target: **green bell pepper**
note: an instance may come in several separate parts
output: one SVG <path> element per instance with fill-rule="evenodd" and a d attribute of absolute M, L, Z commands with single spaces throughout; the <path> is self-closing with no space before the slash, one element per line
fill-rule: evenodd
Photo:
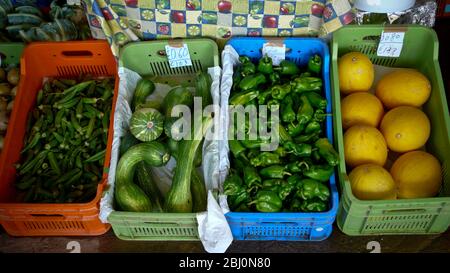
<path fill-rule="evenodd" d="M 283 122 L 290 123 L 295 121 L 296 119 L 296 114 L 293 109 L 293 100 L 290 96 L 286 96 L 283 101 L 282 104 L 282 109 L 281 118 Z"/>
<path fill-rule="evenodd" d="M 296 93 L 302 93 L 312 91 L 321 91 L 322 87 L 323 84 L 322 79 L 315 77 L 298 77 L 291 81 L 292 89 L 292 91 Z"/>
<path fill-rule="evenodd" d="M 297 120 L 299 123 L 300 124 L 307 124 L 312 118 L 314 113 L 314 109 L 305 95 L 301 95 L 300 98 L 301 105 L 298 110 L 297 115 Z"/>
<path fill-rule="evenodd" d="M 282 201 L 277 194 L 277 193 L 271 191 L 263 190 L 259 190 L 256 196 L 256 200 L 252 201 L 249 205 L 254 204 L 256 204 L 256 210 L 262 212 L 278 212 L 281 210 L 282 206 Z"/>
<path fill-rule="evenodd" d="M 241 144 L 246 148 L 248 149 L 252 149 L 261 148 L 261 145 L 264 144 L 270 144 L 270 141 L 265 139 L 259 139 L 255 140 L 240 140 Z"/>
<path fill-rule="evenodd" d="M 270 89 L 272 93 L 272 98 L 276 99 L 277 100 L 283 100 L 285 96 L 289 94 L 291 91 L 291 87 L 289 84 L 285 84 L 283 85 L 275 85 Z"/>
<path fill-rule="evenodd" d="M 258 100 L 258 104 L 263 105 L 264 105 L 269 98 L 270 98 L 272 93 L 271 90 L 266 90 L 268 91 L 260 92 L 257 98 Z"/>
<path fill-rule="evenodd" d="M 305 134 L 311 134 L 315 132 L 321 131 L 322 129 L 322 127 L 320 123 L 314 120 L 311 120 L 307 125 L 305 128 L 304 133 Z"/>
<path fill-rule="evenodd" d="M 295 161 L 290 163 L 286 165 L 287 170 L 292 173 L 302 173 L 306 170 L 309 169 L 310 162 L 308 162 L 305 160 L 301 161 Z"/>
<path fill-rule="evenodd" d="M 268 101 L 267 104 L 267 108 L 269 112 L 272 107 L 274 108 L 274 110 L 278 109 L 279 111 L 280 105 L 279 101 L 275 100 L 276 99 L 272 99 Z"/>
<path fill-rule="evenodd" d="M 292 142 L 287 142 L 283 144 L 283 147 L 290 153 L 292 153 L 298 157 L 307 157 L 311 156 L 312 150 L 312 145 L 304 143 L 297 144 Z"/>
<path fill-rule="evenodd" d="M 295 75 L 299 73 L 300 71 L 297 65 L 293 62 L 286 60 L 284 60 L 280 62 L 280 66 L 276 67 L 274 67 L 274 71 L 278 72 L 281 75 Z"/>
<path fill-rule="evenodd" d="M 338 165 L 339 161 L 339 155 L 334 148 L 327 138 L 321 138 L 315 142 L 314 147 L 318 149 L 318 151 L 321 156 L 321 157 L 325 159 L 329 165 L 334 166 Z"/>
<path fill-rule="evenodd" d="M 271 84 L 271 85 L 275 85 L 279 83 L 280 83 L 281 79 L 279 74 L 276 72 L 274 72 L 269 75 L 269 80 Z"/>
<path fill-rule="evenodd" d="M 251 63 L 251 59 L 247 56 L 240 56 L 239 58 L 239 62 L 242 64 Z"/>
<path fill-rule="evenodd" d="M 320 130 L 315 132 L 314 132 L 310 134 L 306 134 L 299 136 L 295 138 L 294 139 L 295 143 L 308 143 L 315 142 L 318 138 L 319 140 L 320 134 L 323 132 Z"/>
<path fill-rule="evenodd" d="M 278 191 L 278 195 L 280 198 L 280 199 L 284 201 L 293 191 L 295 188 L 295 186 L 290 184 L 286 181 L 283 180 L 280 184 L 279 187 Z"/>
<path fill-rule="evenodd" d="M 262 189 L 265 190 L 270 190 L 277 193 L 279 197 L 281 200 L 285 200 L 291 193 L 295 188 L 295 185 L 290 185 L 287 181 L 280 179 L 271 179 L 263 181 L 263 185 Z"/>
<path fill-rule="evenodd" d="M 243 106 L 245 107 L 251 105 L 257 107 L 258 107 L 258 103 L 257 98 L 254 99 L 248 102 Z"/>
<path fill-rule="evenodd" d="M 241 72 L 240 66 L 239 69 L 234 72 L 233 76 L 233 80 L 232 91 L 234 92 L 238 91 L 238 88 L 239 84 L 243 77 L 242 76 L 240 70 Z"/>
<path fill-rule="evenodd" d="M 256 65 L 251 62 L 247 62 L 241 65 L 241 74 L 244 78 L 250 75 L 252 75 L 256 73 Z"/>
<path fill-rule="evenodd" d="M 280 164 L 281 162 L 279 155 L 274 153 L 268 152 L 261 152 L 263 153 L 259 153 L 257 156 L 250 159 L 250 164 L 255 167 L 264 167 L 277 164 Z"/>
<path fill-rule="evenodd" d="M 251 166 L 245 166 L 243 170 L 244 176 L 244 182 L 248 189 L 250 189 L 250 190 L 256 187 L 261 187 L 262 185 L 262 180 L 256 169 L 257 168 L 255 168 Z"/>
<path fill-rule="evenodd" d="M 258 97 L 259 93 L 259 91 L 255 90 L 248 90 L 245 92 L 241 93 L 237 93 L 232 97 L 230 98 L 229 103 L 231 105 L 244 105 L 248 103 Z"/>
<path fill-rule="evenodd" d="M 284 142 L 292 141 L 292 138 L 290 134 L 286 131 L 285 127 L 280 124 L 278 124 L 278 128 L 277 126 L 278 132 L 279 140 L 281 144 L 286 143 Z"/>
<path fill-rule="evenodd" d="M 243 159 L 242 157 L 240 158 L 233 157 L 231 158 L 232 162 L 232 166 L 233 166 L 235 171 L 241 175 L 245 166 L 249 165 L 249 164 L 248 160 Z"/>
<path fill-rule="evenodd" d="M 289 184 L 297 188 L 298 188 L 301 183 L 302 179 L 302 176 L 298 174 L 295 174 L 287 178 L 288 185 Z"/>
<path fill-rule="evenodd" d="M 307 72 L 309 71 L 302 73 L 301 73 L 299 77 L 311 77 L 312 76 L 311 72 Z"/>
<path fill-rule="evenodd" d="M 281 146 L 278 146 L 276 150 L 272 152 L 276 154 L 281 158 L 286 157 L 288 154 L 285 148 Z"/>
<path fill-rule="evenodd" d="M 305 95 L 312 106 L 319 109 L 325 110 L 327 106 L 327 100 L 324 98 L 319 94 L 315 92 L 305 92 Z"/>
<path fill-rule="evenodd" d="M 265 74 L 269 74 L 273 73 L 273 67 L 272 58 L 266 55 L 259 60 L 258 66 L 257 68 L 258 72 Z"/>
<path fill-rule="evenodd" d="M 244 91 L 252 89 L 256 89 L 260 84 L 262 84 L 266 83 L 266 77 L 262 74 L 256 74 L 252 75 L 249 75 L 245 77 L 241 80 L 239 84 L 239 88 Z"/>
<path fill-rule="evenodd" d="M 285 166 L 277 165 L 271 165 L 273 166 L 266 167 L 260 170 L 260 175 L 266 178 L 281 179 L 286 175 L 291 175 L 291 173 L 290 173 L 285 170 Z"/>
<path fill-rule="evenodd" d="M 296 195 L 304 200 L 310 200 L 314 198 L 317 198 L 323 201 L 327 201 L 329 199 L 330 195 L 330 191 L 328 187 L 322 183 L 316 180 L 312 179 L 304 179 L 297 185 L 298 189 Z"/>
<path fill-rule="evenodd" d="M 311 157 L 315 162 L 319 162 L 321 159 L 321 157 L 317 150 L 313 150 L 311 156 Z"/>
<path fill-rule="evenodd" d="M 269 188 L 274 187 L 272 186 L 277 186 L 281 185 L 281 183 L 285 180 L 279 179 L 266 179 L 268 180 L 264 180 L 262 184 L 262 187 L 266 189 Z"/>
<path fill-rule="evenodd" d="M 231 195 L 230 194 L 227 198 L 228 204 L 231 211 L 233 211 L 240 207 L 241 204 L 246 203 L 250 200 L 250 195 L 245 188 L 241 187 L 237 194 Z"/>
<path fill-rule="evenodd" d="M 299 199 L 298 198 L 294 198 L 290 203 L 290 208 L 289 206 L 290 211 L 295 212 L 297 212 L 302 211 L 301 206 L 303 202 Z"/>
<path fill-rule="evenodd" d="M 247 160 L 246 156 L 245 155 L 246 149 L 241 143 L 239 140 L 229 140 L 228 143 L 229 143 L 229 147 L 233 155 L 237 158 L 241 157 L 246 160 Z"/>
<path fill-rule="evenodd" d="M 309 169 L 304 171 L 303 175 L 312 179 L 313 179 L 324 182 L 328 181 L 334 172 L 334 167 L 329 165 L 325 164 L 327 165 L 314 165 L 309 167 Z"/>
<path fill-rule="evenodd" d="M 232 171 L 230 173 L 225 180 L 223 184 L 223 193 L 226 195 L 234 195 L 238 194 L 243 186 L 243 182 L 241 178 L 236 172 Z"/>
<path fill-rule="evenodd" d="M 252 158 L 257 157 L 260 153 L 261 152 L 260 149 L 256 148 L 254 149 L 249 149 L 248 153 L 247 154 L 247 158 Z"/>
<path fill-rule="evenodd" d="M 316 54 L 310 58 L 308 62 L 307 68 L 309 72 L 317 74 L 320 74 L 322 65 L 322 58 L 318 55 Z"/>
<path fill-rule="evenodd" d="M 302 202 L 300 207 L 301 211 L 306 212 L 322 212 L 327 210 L 327 203 L 319 199 L 315 199 L 311 200 L 305 200 Z"/>
<path fill-rule="evenodd" d="M 325 113 L 324 110 L 320 109 L 318 109 L 314 112 L 313 119 L 313 120 L 317 122 L 321 122 L 325 121 L 326 118 L 328 114 Z"/>
<path fill-rule="evenodd" d="M 302 133 L 303 129 L 304 131 L 305 125 L 303 124 L 297 123 L 296 125 L 292 123 L 291 123 L 287 125 L 287 132 L 290 137 L 295 137 Z"/>
<path fill-rule="evenodd" d="M 245 202 L 243 203 L 242 203 L 233 211 L 238 212 L 251 212 L 251 211 L 247 204 Z"/>

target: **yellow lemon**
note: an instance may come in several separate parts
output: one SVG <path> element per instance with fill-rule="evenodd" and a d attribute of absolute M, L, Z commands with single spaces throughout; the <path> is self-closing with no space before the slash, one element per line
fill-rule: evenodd
<path fill-rule="evenodd" d="M 372 63 L 369 58 L 365 55 L 359 52 L 351 52 L 342 56 L 338 61 L 339 82 L 340 92 L 343 94 L 348 94 L 353 92 L 368 91 L 371 87 L 373 83 L 374 77 L 374 68 Z"/>
<path fill-rule="evenodd" d="M 387 74 L 382 77 L 378 83 L 376 89 L 376 95 L 388 109 L 394 108 L 401 105 L 420 107 L 427 101 L 431 93 L 431 85 L 428 79 L 423 74 L 416 70 L 410 69 L 402 69 Z"/>
<path fill-rule="evenodd" d="M 358 93 L 353 93 L 345 97 L 341 102 L 342 123 L 344 130 L 354 125 L 366 125 L 376 127 L 378 127 L 378 125 L 381 120 L 384 113 L 383 105 L 377 97 L 370 93 L 366 92 L 356 92 Z"/>
<path fill-rule="evenodd" d="M 442 181 L 442 170 L 440 162 L 432 155 L 423 151 L 413 151 L 404 154 L 397 159 L 392 166 L 390 172 L 397 185 L 399 198 L 423 198 L 435 196 L 439 191 Z"/>
<path fill-rule="evenodd" d="M 354 167 L 359 165 L 371 163 L 383 166 L 387 159 L 388 151 L 384 137 L 376 128 L 364 125 L 356 125 L 349 128 L 344 135 L 344 154 L 347 165 Z"/>
<path fill-rule="evenodd" d="M 386 113 L 381 121 L 380 130 L 385 138 L 389 149 L 398 152 L 405 152 L 415 150 L 423 146 L 427 141 L 430 135 L 430 122 L 428 118 L 420 109 L 409 106 L 399 106 Z"/>
<path fill-rule="evenodd" d="M 396 199 L 397 194 L 396 191 L 396 185 L 392 177 L 389 172 L 382 167 L 378 165 L 374 164 L 365 164 L 357 167 L 350 172 L 349 177 L 352 190 L 353 194 L 360 200 L 389 200 Z"/>

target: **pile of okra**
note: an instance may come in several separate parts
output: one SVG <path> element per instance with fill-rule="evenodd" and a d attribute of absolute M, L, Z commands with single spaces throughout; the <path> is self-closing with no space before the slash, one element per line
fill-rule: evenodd
<path fill-rule="evenodd" d="M 30 111 L 20 162 L 16 167 L 17 172 L 16 187 L 23 195 L 23 202 L 56 203 L 76 203 L 89 202 L 95 197 L 98 185 L 102 179 L 105 156 L 107 145 L 110 116 L 114 91 L 114 78 L 95 79 L 89 76 L 81 76 L 77 79 L 50 79 L 46 81 L 38 92 L 34 108 Z"/>

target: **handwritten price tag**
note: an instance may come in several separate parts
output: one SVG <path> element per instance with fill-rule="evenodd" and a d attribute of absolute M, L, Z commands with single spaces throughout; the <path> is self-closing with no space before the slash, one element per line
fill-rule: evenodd
<path fill-rule="evenodd" d="M 285 60 L 286 45 L 285 44 L 281 45 L 279 44 L 265 43 L 263 46 L 262 52 L 263 56 L 266 55 L 272 58 L 273 65 L 279 66 L 277 65 L 279 65 L 281 61 Z"/>
<path fill-rule="evenodd" d="M 405 33 L 403 32 L 383 32 L 381 36 L 380 41 L 377 52 L 377 55 L 381 57 L 399 57 L 403 47 L 403 42 Z"/>
<path fill-rule="evenodd" d="M 67 0 L 67 4 L 70 5 L 81 5 L 80 0 Z"/>
<path fill-rule="evenodd" d="M 188 48 L 186 44 L 182 44 L 184 45 L 181 47 L 176 47 L 168 45 L 165 46 L 166 51 L 166 55 L 167 55 L 170 67 L 173 68 L 181 67 L 186 66 L 192 66 L 192 64 Z"/>

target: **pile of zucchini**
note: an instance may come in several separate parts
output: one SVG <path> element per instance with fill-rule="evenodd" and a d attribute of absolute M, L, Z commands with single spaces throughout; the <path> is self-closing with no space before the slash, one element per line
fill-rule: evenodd
<path fill-rule="evenodd" d="M 87 77 L 80 77 L 80 79 L 53 79 L 47 81 L 37 95 L 35 108 L 31 110 L 28 120 L 24 146 L 21 152 L 21 161 L 16 167 L 18 176 L 15 185 L 18 190 L 24 193 L 23 202 L 56 203 L 79 203 L 91 201 L 96 195 L 98 183 L 102 180 L 104 162 L 108 138 L 108 131 L 114 91 L 114 78 L 94 79 Z"/>
<path fill-rule="evenodd" d="M 133 113 L 130 122 L 129 132 L 121 138 L 120 157 L 116 171 L 115 188 L 115 199 L 119 210 L 133 212 L 178 212 L 183 213 L 206 211 L 206 188 L 202 177 L 197 169 L 202 163 L 202 144 L 204 133 L 204 129 L 209 127 L 212 123 L 212 118 L 203 118 L 203 129 L 191 130 L 191 138 L 178 138 L 176 132 L 180 130 L 177 122 L 181 117 L 171 117 L 172 109 L 178 105 L 184 105 L 192 109 L 195 97 L 202 97 L 204 106 L 209 105 L 212 101 L 210 92 L 211 78 L 206 72 L 196 74 L 196 89 L 194 95 L 187 87 L 177 86 L 170 90 L 161 103 L 153 101 L 146 102 L 146 98 L 154 92 L 155 86 L 153 82 L 144 78 L 138 82 L 131 105 Z M 172 156 L 176 161 L 171 188 L 164 197 L 152 177 L 152 168 L 165 166 Z"/>

